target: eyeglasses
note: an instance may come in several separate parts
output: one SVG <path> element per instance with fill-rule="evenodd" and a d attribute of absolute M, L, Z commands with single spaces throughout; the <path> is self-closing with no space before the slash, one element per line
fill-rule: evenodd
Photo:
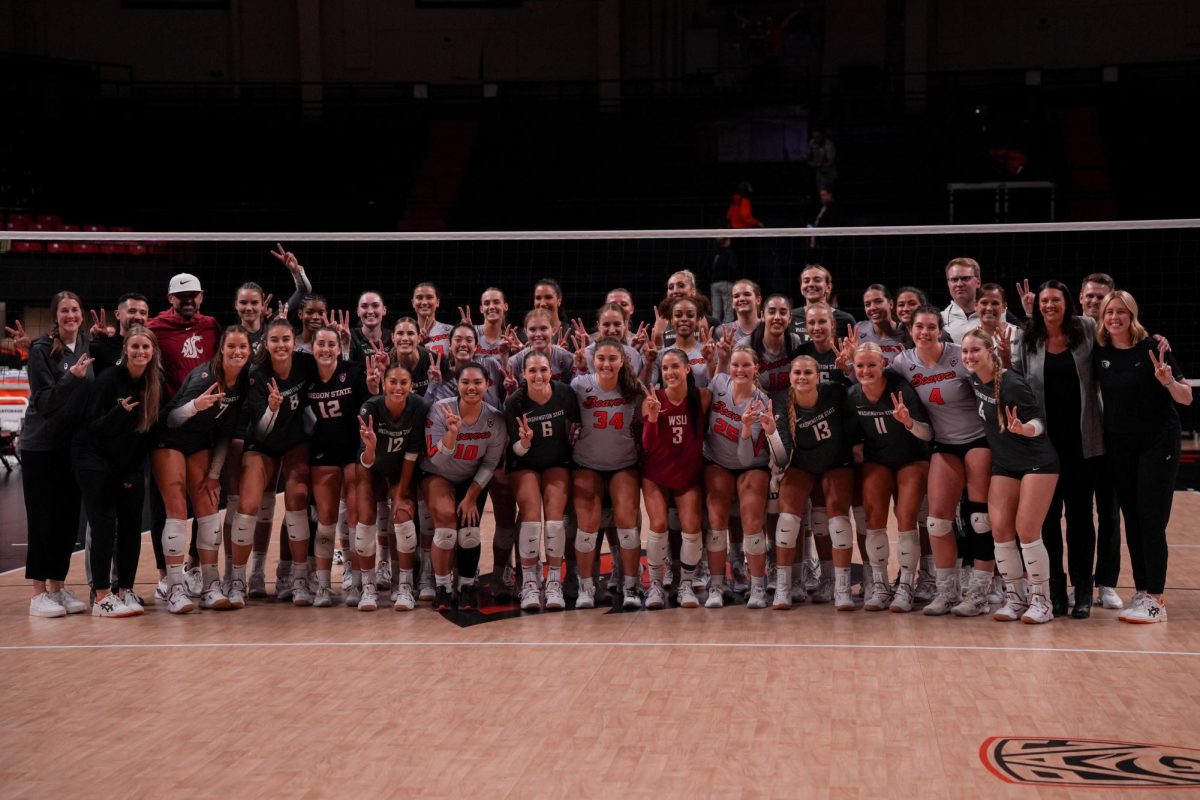
<path fill-rule="evenodd" d="M 962 283 L 969 282 L 977 279 L 973 276 L 954 276 L 947 279 L 949 283 Z"/>

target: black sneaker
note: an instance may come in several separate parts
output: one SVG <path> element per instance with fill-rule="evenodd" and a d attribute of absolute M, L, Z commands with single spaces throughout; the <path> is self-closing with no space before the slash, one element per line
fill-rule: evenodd
<path fill-rule="evenodd" d="M 433 611 L 449 611 L 453 610 L 453 598 L 450 590 L 442 586 L 438 585 L 436 591 L 433 607 Z"/>
<path fill-rule="evenodd" d="M 478 608 L 478 586 L 472 583 L 460 586 L 458 592 L 458 609 L 461 611 L 469 611 Z"/>

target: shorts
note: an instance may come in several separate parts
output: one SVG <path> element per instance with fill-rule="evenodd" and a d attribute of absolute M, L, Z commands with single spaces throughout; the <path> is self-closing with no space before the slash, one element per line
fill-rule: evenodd
<path fill-rule="evenodd" d="M 455 493 L 455 504 L 456 508 L 465 498 L 468 491 L 475 479 L 471 478 L 463 481 L 454 485 Z M 489 492 L 486 485 L 480 492 L 477 498 L 476 504 L 480 515 L 482 516 Z M 420 476 L 418 484 L 426 479 L 434 477 L 441 477 L 432 473 L 428 473 Z"/>
<path fill-rule="evenodd" d="M 309 449 L 309 465 L 316 467 L 344 467 L 350 464 L 357 463 L 358 451 L 358 443 L 351 440 L 340 442 L 311 442 Z"/>
<path fill-rule="evenodd" d="M 993 461 L 991 472 L 992 477 L 1005 477 L 1020 480 L 1026 475 L 1035 474 L 1058 475 L 1060 470 L 1058 463 L 1028 465 L 1018 469 L 1009 468 L 998 465 Z"/>
<path fill-rule="evenodd" d="M 181 452 L 185 458 L 202 451 L 212 449 L 214 444 L 210 437 L 204 436 L 174 435 L 166 431 L 154 444 L 154 450 L 166 449 L 175 450 Z"/>
<path fill-rule="evenodd" d="M 988 444 L 986 438 L 982 436 L 974 440 L 965 443 L 957 444 L 951 444 L 939 442 L 935 440 L 933 444 L 933 452 L 949 455 L 964 459 L 969 451 L 976 449 L 988 449 Z"/>
<path fill-rule="evenodd" d="M 871 464 L 884 467 L 895 473 L 908 466 L 915 464 L 923 463 L 928 464 L 930 460 L 930 455 L 926 454 L 925 456 L 902 462 L 897 462 L 864 456 L 863 464 Z"/>
<path fill-rule="evenodd" d="M 594 473 L 600 476 L 606 486 L 612 477 L 625 472 L 633 472 L 636 478 L 640 479 L 640 473 L 637 464 L 632 464 L 627 467 L 611 470 L 599 470 L 576 464 L 571 464 L 572 473 L 579 471 L 586 471 Z"/>
<path fill-rule="evenodd" d="M 269 442 L 265 443 L 246 440 L 244 446 L 243 453 L 249 453 L 253 452 L 276 459 L 280 459 L 302 446 L 307 447 L 308 442 L 304 441 L 299 442 L 280 448 Z"/>
<path fill-rule="evenodd" d="M 704 459 L 704 467 L 712 466 L 716 466 L 724 470 L 732 475 L 735 481 L 743 474 L 751 472 L 761 472 L 769 476 L 770 472 L 769 465 L 740 468 L 730 468 L 709 459 Z"/>

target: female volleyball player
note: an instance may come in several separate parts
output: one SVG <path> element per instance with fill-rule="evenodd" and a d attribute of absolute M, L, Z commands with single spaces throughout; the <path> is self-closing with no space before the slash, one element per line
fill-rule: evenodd
<path fill-rule="evenodd" d="M 510 356 L 507 361 L 507 374 L 518 386 L 524 379 L 524 360 L 530 353 L 537 352 L 546 356 L 551 366 L 552 379 L 561 382 L 569 382 L 573 374 L 574 356 L 572 352 L 555 344 L 557 333 L 554 323 L 556 318 L 551 310 L 536 308 L 526 314 L 523 326 L 529 346 Z M 510 381 L 509 388 L 516 388 Z"/>
<path fill-rule="evenodd" d="M 838 335 L 835 329 L 835 309 L 823 302 L 815 302 L 805 308 L 805 329 L 808 339 L 801 347 L 800 354 L 808 356 L 817 362 L 823 380 L 832 381 L 848 386 L 851 382 L 848 376 L 852 366 L 852 352 L 846 359 L 840 360 Z"/>
<path fill-rule="evenodd" d="M 768 297 L 765 304 L 763 319 L 747 343 L 756 352 L 759 362 L 758 375 L 760 386 L 769 393 L 784 391 L 788 388 L 790 363 L 800 352 L 801 338 L 789 330 L 791 319 L 791 301 L 783 295 L 776 294 Z"/>
<path fill-rule="evenodd" d="M 414 288 L 411 302 L 422 337 L 422 345 L 427 349 L 444 357 L 448 354 L 449 339 L 453 328 L 450 324 L 438 321 L 435 316 L 441 301 L 440 293 L 436 285 L 430 282 L 418 283 Z"/>
<path fill-rule="evenodd" d="M 742 279 L 733 283 L 731 291 L 731 304 L 736 314 L 735 321 L 728 323 L 723 323 L 717 327 L 714 338 L 721 339 L 727 330 L 733 330 L 733 343 L 734 347 L 746 344 L 760 323 L 760 312 L 762 304 L 761 288 L 754 281 Z"/>
<path fill-rule="evenodd" d="M 872 342 L 879 346 L 887 360 L 906 349 L 907 330 L 896 318 L 892 296 L 889 289 L 882 284 L 875 283 L 869 286 L 863 296 L 864 309 L 867 319 L 856 324 L 857 339 L 859 343 Z"/>
<path fill-rule="evenodd" d="M 412 380 L 412 391 L 419 396 L 425 396 L 429 383 L 428 372 L 432 362 L 431 353 L 421 345 L 421 334 L 417 321 L 409 317 L 403 317 L 396 322 L 393 328 L 391 357 L 394 362 L 405 366 Z"/>

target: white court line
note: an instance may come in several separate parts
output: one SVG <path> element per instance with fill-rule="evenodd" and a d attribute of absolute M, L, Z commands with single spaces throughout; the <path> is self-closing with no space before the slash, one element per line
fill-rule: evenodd
<path fill-rule="evenodd" d="M 248 648 L 333 648 L 348 647 L 433 648 L 608 648 L 643 649 L 668 648 L 679 649 L 872 650 L 959 652 L 966 651 L 1028 653 L 1200 657 L 1200 652 L 1083 648 L 958 645 L 795 643 L 677 642 L 531 642 L 509 641 L 484 642 L 428 641 L 346 641 L 342 642 L 247 642 L 56 644 L 1 645 L 0 652 L 59 650 L 104 650 Z"/>

